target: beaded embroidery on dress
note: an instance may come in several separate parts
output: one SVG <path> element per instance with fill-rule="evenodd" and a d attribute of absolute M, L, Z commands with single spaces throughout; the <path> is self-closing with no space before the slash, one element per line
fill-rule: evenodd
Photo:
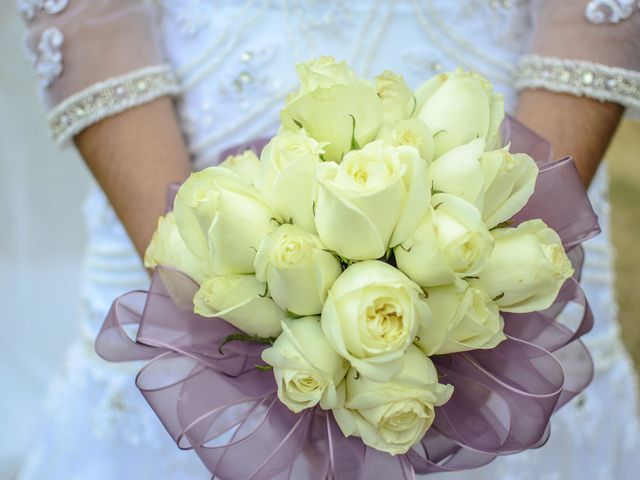
<path fill-rule="evenodd" d="M 387 68 L 403 73 L 407 82 L 414 87 L 432 74 L 461 66 L 484 73 L 505 96 L 506 109 L 514 109 L 517 99 L 511 71 L 524 51 L 531 22 L 526 0 L 360 0 L 344 2 L 337 0 L 217 0 L 214 9 L 208 0 L 158 0 L 162 11 L 162 28 L 166 50 L 182 89 L 179 113 L 196 169 L 216 161 L 221 151 L 258 136 L 272 134 L 278 123 L 278 112 L 287 94 L 296 88 L 294 62 L 325 54 L 347 59 L 360 75 L 371 76 Z M 98 187 L 94 187 L 86 205 L 88 244 L 85 256 L 82 325 L 83 336 L 69 353 L 65 368 L 53 387 L 49 403 L 50 423 L 20 478 L 26 480 L 49 478 L 111 480 L 157 478 L 173 480 L 193 480 L 210 478 L 193 452 L 179 452 L 132 384 L 137 365 L 114 366 L 96 358 L 91 344 L 114 297 L 126 291 L 147 286 L 148 279 L 124 231 Z M 430 477 L 449 479 L 631 479 L 638 464 L 631 453 L 640 449 L 635 377 L 629 357 L 620 341 L 613 286 L 612 250 L 608 235 L 605 171 L 601 171 L 591 189 L 592 200 L 603 224 L 603 234 L 588 242 L 583 282 L 596 317 L 596 326 L 587 338 L 598 369 L 593 385 L 555 417 L 550 443 L 539 450 L 500 459 L 472 473 Z M 615 392 L 617 407 L 614 413 L 605 402 Z"/>

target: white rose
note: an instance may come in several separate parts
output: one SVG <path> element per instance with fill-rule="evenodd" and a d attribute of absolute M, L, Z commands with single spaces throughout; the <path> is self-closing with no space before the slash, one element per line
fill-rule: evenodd
<path fill-rule="evenodd" d="M 205 317 L 217 317 L 221 318 L 247 334 L 262 337 L 277 337 L 281 331 L 281 322 L 288 318 L 286 312 L 276 305 L 274 301 L 266 295 L 267 288 L 266 283 L 258 281 L 254 275 L 230 275 L 212 277 L 204 282 L 194 296 L 194 312 Z"/>
<path fill-rule="evenodd" d="M 301 83 L 301 87 L 297 95 L 301 95 L 315 90 L 318 88 L 326 88 L 341 84 L 344 85 L 358 81 L 357 76 L 345 61 L 337 62 L 335 58 L 331 56 L 321 56 L 319 59 L 297 64 L 296 70 Z"/>
<path fill-rule="evenodd" d="M 479 274 L 479 279 L 472 283 L 485 290 L 497 303 L 501 311 L 520 313 L 524 313 L 546 309 L 554 302 L 563 283 L 573 275 L 573 269 L 558 235 L 541 220 L 529 220 L 514 228 L 502 228 L 493 230 L 492 235 L 495 240 L 495 247 L 487 263 Z"/>
<path fill-rule="evenodd" d="M 421 158 L 428 164 L 432 161 L 435 150 L 435 145 L 432 133 L 422 120 L 415 118 L 403 120 L 392 127 L 383 127 L 378 134 L 378 138 L 394 146 L 410 146 L 416 148 L 420 153 Z"/>
<path fill-rule="evenodd" d="M 432 197 L 433 208 L 428 210 L 419 226 L 412 235 L 394 250 L 398 268 L 423 287 L 437 286 L 458 282 L 460 278 L 475 276 L 485 266 L 493 247 L 493 240 L 483 221 L 477 208 L 463 199 L 449 194 L 438 193 Z"/>
<path fill-rule="evenodd" d="M 278 388 L 278 398 L 291 410 L 296 413 L 319 404 L 324 409 L 330 409 L 337 405 L 338 398 L 335 390 L 343 379 L 348 368 L 348 363 L 333 350 L 326 339 L 319 322 L 319 317 L 306 317 L 283 322 L 283 331 L 272 346 L 262 353 L 262 359 L 272 367 Z"/>
<path fill-rule="evenodd" d="M 281 112 L 281 122 L 284 130 L 296 131 L 304 127 L 307 134 L 319 142 L 326 142 L 324 158 L 329 161 L 340 162 L 345 153 L 359 146 L 364 146 L 375 138 L 383 124 L 383 108 L 381 100 L 372 85 L 362 81 L 358 81 L 345 84 L 335 84 L 329 87 L 319 87 L 292 99 Z"/>
<path fill-rule="evenodd" d="M 454 148 L 442 155 L 430 165 L 428 174 L 435 190 L 456 195 L 476 205 L 481 211 L 488 228 L 492 228 L 516 214 L 527 202 L 534 191 L 538 169 L 532 158 L 525 154 L 510 154 L 507 147 L 494 151 L 484 153 L 485 143 L 481 137 L 466 144 Z"/>
<path fill-rule="evenodd" d="M 330 290 L 322 312 L 321 321 L 323 330 L 329 342 L 338 353 L 349 361 L 362 375 L 377 381 L 387 381 L 402 370 L 404 361 L 404 353 L 414 339 L 420 324 L 430 322 L 430 312 L 421 289 L 401 272 L 390 265 L 379 261 L 366 261 L 350 265 L 336 281 Z"/>
<path fill-rule="evenodd" d="M 145 268 L 154 268 L 159 265 L 175 268 L 185 273 L 199 284 L 203 282 L 206 276 L 211 275 L 211 266 L 208 258 L 201 259 L 195 256 L 186 246 L 178 230 L 173 212 L 170 212 L 158 219 L 158 225 L 145 252 L 144 261 Z"/>
<path fill-rule="evenodd" d="M 485 179 L 483 211 L 483 217 L 489 229 L 511 218 L 524 207 L 534 191 L 537 177 L 539 170 L 533 159 L 525 154 L 510 154 L 507 147 L 502 149 L 486 153 L 482 156 L 481 161 Z"/>
<path fill-rule="evenodd" d="M 429 166 L 428 174 L 434 190 L 455 195 L 468 201 L 477 207 L 481 209 L 484 198 L 485 177 L 480 160 L 484 152 L 485 142 L 481 137 L 466 144 L 455 147 L 442 155 Z"/>
<path fill-rule="evenodd" d="M 391 126 L 409 117 L 415 105 L 415 101 L 412 90 L 406 84 L 403 77 L 387 70 L 375 77 L 375 85 L 376 91 L 382 102 L 384 110 L 384 122 L 386 126 Z"/>
<path fill-rule="evenodd" d="M 258 280 L 267 282 L 270 295 L 279 306 L 287 311 L 300 316 L 320 314 L 329 289 L 342 271 L 340 260 L 327 251 L 317 236 L 306 232 L 292 225 L 284 224 L 262 240 L 255 261 L 256 276 Z"/>
<path fill-rule="evenodd" d="M 403 370 L 391 381 L 380 383 L 361 377 L 354 367 L 348 372 L 345 382 L 339 387 L 339 395 L 345 397 L 344 408 L 334 408 L 333 412 L 337 423 L 345 436 L 359 436 L 367 446 L 395 455 L 405 453 L 421 440 L 434 421 L 435 415 L 434 407 L 443 405 L 449 400 L 453 392 L 453 386 L 438 383 L 438 376 L 434 364 L 417 347 L 411 346 L 407 351 Z"/>
<path fill-rule="evenodd" d="M 317 189 L 315 175 L 316 166 L 321 160 L 320 156 L 324 153 L 323 145 L 307 135 L 302 128 L 298 131 L 283 131 L 274 137 L 264 148 L 261 155 L 261 173 L 260 188 L 271 206 L 281 217 L 310 232 L 315 233 L 315 224 L 313 212 L 313 201 Z"/>
<path fill-rule="evenodd" d="M 246 183 L 250 185 L 257 186 L 260 173 L 260 161 L 252 149 L 248 149 L 237 155 L 231 155 L 218 165 L 221 167 L 226 168 L 234 172 Z"/>
<path fill-rule="evenodd" d="M 349 152 L 340 165 L 330 162 L 320 163 L 317 168 L 319 186 L 315 214 L 318 234 L 325 245 L 343 257 L 354 260 L 373 259 L 383 257 L 389 247 L 400 243 L 414 231 L 427 208 L 430 194 L 426 178 L 426 163 L 420 158 L 417 149 L 410 147 L 394 147 L 376 140 L 360 150 Z"/>
<path fill-rule="evenodd" d="M 483 291 L 469 286 L 465 282 L 462 287 L 451 285 L 426 289 L 428 296 L 427 301 L 432 313 L 432 322 L 427 326 L 421 327 L 417 334 L 416 343 L 427 356 L 460 352 L 477 349 L 490 349 L 495 347 L 506 338 L 503 332 L 504 322 L 499 313 L 497 304 Z"/>
<path fill-rule="evenodd" d="M 479 74 L 458 69 L 454 72 L 441 74 L 426 82 L 416 90 L 417 107 L 415 116 L 423 120 L 434 134 L 436 149 L 435 158 L 457 146 L 465 144 L 476 138 L 484 139 L 488 148 L 496 148 L 500 141 L 500 128 L 504 115 L 504 101 L 502 95 L 494 93 L 492 84 Z"/>
<path fill-rule="evenodd" d="M 179 189 L 174 204 L 175 217 L 180 233 L 186 244 L 193 253 L 202 258 L 210 256 L 214 273 L 219 275 L 253 273 L 254 258 L 262 238 L 276 228 L 278 217 L 270 208 L 257 190 L 243 182 L 237 174 L 225 168 L 211 167 L 199 172 L 193 173 Z"/>

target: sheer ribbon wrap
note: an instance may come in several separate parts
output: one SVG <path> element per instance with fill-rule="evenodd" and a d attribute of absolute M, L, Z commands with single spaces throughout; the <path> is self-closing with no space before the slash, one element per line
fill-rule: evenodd
<path fill-rule="evenodd" d="M 564 284 L 554 304 L 545 311 L 526 314 L 504 314 L 507 339 L 494 349 L 432 357 L 442 380 L 455 388 L 451 401 L 436 409 L 436 420 L 421 442 L 405 455 L 392 456 L 365 446 L 359 438 L 345 438 L 330 413 L 314 407 L 296 415 L 278 401 L 273 374 L 258 369 L 264 345 L 240 342 L 222 344 L 225 338 L 238 331 L 220 318 L 202 318 L 193 313 L 192 298 L 199 285 L 177 270 L 157 267 L 149 291 L 135 291 L 123 295 L 114 302 L 97 339 L 96 351 L 109 362 L 148 360 L 136 378 L 136 384 L 179 447 L 194 450 L 214 475 L 223 480 L 356 479 L 412 479 L 417 474 L 469 469 L 484 465 L 499 455 L 512 454 L 543 445 L 550 434 L 549 421 L 552 414 L 588 386 L 594 372 L 590 355 L 579 338 L 591 329 L 594 320 L 578 281 L 583 258 L 579 243 L 599 232 L 597 221 L 571 159 L 550 162 L 551 147 L 511 118 L 509 135 L 514 151 L 530 150 L 541 168 L 536 192 L 516 220 L 540 217 L 557 230 L 568 250 L 577 274 Z M 127 332 L 134 331 L 134 341 Z"/>

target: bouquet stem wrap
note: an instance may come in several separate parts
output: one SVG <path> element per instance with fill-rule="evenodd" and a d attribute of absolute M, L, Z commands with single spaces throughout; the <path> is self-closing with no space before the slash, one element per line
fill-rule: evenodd
<path fill-rule="evenodd" d="M 255 367 L 262 365 L 261 353 L 267 346 L 256 343 L 232 342 L 222 345 L 230 335 L 240 332 L 220 318 L 203 318 L 193 313 L 192 299 L 199 286 L 180 271 L 157 267 L 149 291 L 132 291 L 115 300 L 96 341 L 97 353 L 112 362 L 148 360 L 136 377 L 136 385 L 179 447 L 194 450 L 213 474 L 222 480 L 353 479 L 410 479 L 419 474 L 476 468 L 500 456 L 542 446 L 549 436 L 551 415 L 584 389 L 593 377 L 593 363 L 580 337 L 592 328 L 593 318 L 583 291 L 577 282 L 584 255 L 579 244 L 599 232 L 597 221 L 571 158 L 552 162 L 550 145 L 510 118 L 507 136 L 516 151 L 529 152 L 540 168 L 536 189 L 527 206 L 515 218 L 516 223 L 532 218 L 541 218 L 559 234 L 577 272 L 563 286 L 553 306 L 542 312 L 504 315 L 506 340 L 496 348 L 432 357 L 442 379 L 455 387 L 451 400 L 437 410 L 435 423 L 419 444 L 406 454 L 393 456 L 365 446 L 359 438 L 345 438 L 330 413 L 317 407 L 295 414 L 278 400 L 272 375 Z"/>

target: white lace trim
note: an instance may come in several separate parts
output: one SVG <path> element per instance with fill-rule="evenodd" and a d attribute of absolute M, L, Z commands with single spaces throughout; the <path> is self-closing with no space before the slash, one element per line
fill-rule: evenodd
<path fill-rule="evenodd" d="M 42 32 L 37 47 L 37 52 L 33 51 L 27 47 L 26 52 L 27 57 L 31 64 L 31 71 L 32 75 L 38 78 L 41 88 L 45 89 L 50 86 L 55 79 L 61 74 L 63 69 L 62 64 L 63 55 L 61 51 L 64 41 L 64 37 L 61 31 L 55 27 L 49 27 Z"/>
<path fill-rule="evenodd" d="M 606 101 L 620 104 L 630 107 L 640 108 L 640 72 L 585 61 L 565 59 L 535 55 L 525 55 L 521 59 L 514 73 L 516 89 L 520 90 L 530 88 L 547 90 L 592 98 L 601 101 Z"/>
<path fill-rule="evenodd" d="M 591 0 L 588 4 L 585 10 L 585 16 L 590 22 L 595 24 L 612 23 L 618 23 L 623 20 L 628 19 L 633 13 L 636 6 L 640 7 L 640 3 L 636 0 Z"/>
<path fill-rule="evenodd" d="M 42 10 L 46 11 L 49 14 L 60 14 L 68 5 L 70 0 L 17 0 L 18 8 L 22 14 L 25 20 L 29 21 L 35 18 L 37 11 Z"/>
<path fill-rule="evenodd" d="M 67 98 L 53 109 L 48 116 L 49 128 L 51 135 L 58 144 L 63 144 L 71 138 L 86 128 L 106 118 L 151 101 L 166 95 L 178 95 L 181 91 L 179 83 L 170 65 L 158 65 L 139 70 L 95 84 Z"/>

